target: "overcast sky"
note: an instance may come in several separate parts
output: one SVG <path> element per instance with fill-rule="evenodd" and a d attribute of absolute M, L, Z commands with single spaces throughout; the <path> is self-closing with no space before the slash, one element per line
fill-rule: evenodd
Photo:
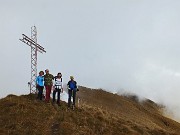
<path fill-rule="evenodd" d="M 52 74 L 56 75 L 58 72 L 62 72 L 63 76 L 64 82 L 68 81 L 70 75 L 74 76 L 79 85 L 94 88 L 102 88 L 112 92 L 121 91 L 131 92 L 150 99 L 156 102 L 166 104 L 169 108 L 173 109 L 176 117 L 180 118 L 180 86 L 180 7 L 180 0 L 50 0 L 0 0 L 0 60 L 1 64 L 0 69 L 0 90 L 1 92 L 0 97 L 3 97 L 11 93 L 19 95 L 28 93 L 29 89 L 27 83 L 30 79 L 30 47 L 20 41 L 23 33 L 30 37 L 30 30 L 31 26 L 36 25 L 38 32 L 38 43 L 46 49 L 47 53 L 43 54 L 38 54 L 38 71 L 48 68 Z"/>

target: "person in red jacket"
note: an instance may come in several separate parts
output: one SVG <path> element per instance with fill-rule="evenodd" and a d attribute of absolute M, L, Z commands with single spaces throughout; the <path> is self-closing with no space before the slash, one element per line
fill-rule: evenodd
<path fill-rule="evenodd" d="M 48 102 L 50 101 L 50 96 L 53 84 L 53 82 L 54 76 L 51 74 L 50 74 L 48 69 L 46 69 L 45 72 L 46 74 L 44 76 L 44 83 L 46 90 L 46 92 L 45 101 Z"/>

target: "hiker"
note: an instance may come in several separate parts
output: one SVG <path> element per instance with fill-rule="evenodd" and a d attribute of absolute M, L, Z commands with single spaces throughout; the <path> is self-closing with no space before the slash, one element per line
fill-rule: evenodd
<path fill-rule="evenodd" d="M 68 99 L 68 108 L 70 108 L 71 104 L 71 97 L 73 97 L 73 102 L 72 107 L 73 111 L 75 107 L 75 101 L 77 89 L 77 83 L 78 82 L 74 81 L 74 77 L 72 76 L 70 76 L 70 80 L 67 85 L 68 87 L 68 96 L 69 94 Z"/>
<path fill-rule="evenodd" d="M 41 71 L 40 70 L 39 75 L 36 79 L 36 87 L 38 90 L 38 95 L 37 99 L 43 100 L 42 99 L 44 86 L 44 75 L 43 77 L 44 73 L 45 72 Z"/>
<path fill-rule="evenodd" d="M 58 73 L 56 77 L 54 79 L 54 83 L 53 90 L 54 88 L 53 93 L 53 104 L 55 101 L 55 97 L 57 92 L 57 104 L 60 105 L 60 93 L 62 92 L 63 94 L 62 80 L 62 74 L 60 73 Z"/>
<path fill-rule="evenodd" d="M 54 78 L 52 74 L 50 74 L 48 69 L 46 69 L 45 72 L 46 74 L 44 76 L 44 83 L 46 90 L 46 92 L 45 101 L 48 102 L 50 101 L 50 95 L 53 84 L 53 80 Z"/>

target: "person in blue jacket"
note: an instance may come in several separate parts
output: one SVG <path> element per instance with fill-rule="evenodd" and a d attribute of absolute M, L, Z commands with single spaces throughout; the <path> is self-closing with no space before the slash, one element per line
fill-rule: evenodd
<path fill-rule="evenodd" d="M 68 87 L 68 108 L 70 108 L 71 104 L 71 97 L 73 97 L 73 102 L 72 107 L 73 111 L 75 107 L 75 101 L 77 89 L 77 82 L 75 81 L 73 76 L 70 76 L 70 80 L 67 85 Z"/>
<path fill-rule="evenodd" d="M 41 71 L 40 70 L 39 75 L 36 79 L 36 86 L 38 90 L 38 97 L 37 98 L 41 100 L 42 100 L 43 93 L 44 85 L 44 73 L 45 72 Z"/>

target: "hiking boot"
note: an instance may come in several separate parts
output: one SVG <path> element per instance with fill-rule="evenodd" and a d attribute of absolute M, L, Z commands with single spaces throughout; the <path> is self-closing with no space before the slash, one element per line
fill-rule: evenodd
<path fill-rule="evenodd" d="M 46 100 L 45 99 L 45 103 L 50 104 L 50 101 Z"/>
<path fill-rule="evenodd" d="M 72 109 L 73 110 L 75 110 L 75 106 L 73 104 Z"/>
<path fill-rule="evenodd" d="M 68 105 L 68 110 L 71 109 L 71 106 Z"/>

